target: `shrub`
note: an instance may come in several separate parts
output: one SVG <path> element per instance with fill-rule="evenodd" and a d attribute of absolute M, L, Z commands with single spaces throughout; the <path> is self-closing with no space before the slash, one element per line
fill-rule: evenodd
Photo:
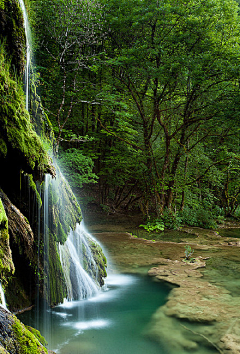
<path fill-rule="evenodd" d="M 212 229 L 217 228 L 217 224 L 214 219 L 214 217 L 211 211 L 209 210 L 204 209 L 201 207 L 194 209 L 188 207 L 184 207 L 186 208 L 181 212 L 181 218 L 183 223 L 192 226 L 200 227 L 208 229 Z"/>
<path fill-rule="evenodd" d="M 157 219 L 151 222 L 150 221 L 145 224 L 141 224 L 140 227 L 142 227 L 149 232 L 156 231 L 164 231 L 164 223 L 160 220 Z"/>
<path fill-rule="evenodd" d="M 93 162 L 91 158 L 83 155 L 79 149 L 71 148 L 62 153 L 59 159 L 60 165 L 64 174 L 67 178 L 73 188 L 81 188 L 83 184 L 88 183 L 96 183 L 98 178 L 93 171 Z"/>
<path fill-rule="evenodd" d="M 192 254 L 193 256 L 194 251 L 191 247 L 190 245 L 186 245 L 185 248 L 185 260 L 191 260 Z"/>

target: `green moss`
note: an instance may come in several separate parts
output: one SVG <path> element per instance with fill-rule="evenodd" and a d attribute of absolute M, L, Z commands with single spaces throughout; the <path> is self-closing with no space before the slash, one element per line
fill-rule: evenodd
<path fill-rule="evenodd" d="M 66 287 L 63 273 L 59 256 L 57 248 L 56 242 L 54 242 L 52 237 L 50 237 L 49 246 L 49 288 L 48 295 L 50 295 L 50 298 L 48 300 L 51 305 L 56 305 L 62 302 L 63 302 L 64 297 L 65 299 L 67 295 L 67 291 Z"/>
<path fill-rule="evenodd" d="M 40 96 L 37 93 L 37 85 L 38 81 L 36 73 L 32 72 L 30 91 L 31 89 L 30 97 L 31 101 L 30 106 L 30 112 L 33 122 L 35 131 L 36 131 L 39 136 L 41 136 L 41 139 L 46 142 L 47 145 L 46 150 L 52 149 L 52 145 L 54 140 L 54 135 L 52 125 L 46 113 L 43 108 Z"/>
<path fill-rule="evenodd" d="M 0 135 L 1 139 L 0 150 L 2 156 L 11 156 L 16 164 L 26 172 L 34 173 L 38 170 L 42 173 L 46 172 L 52 168 L 51 165 L 50 159 L 39 137 L 33 129 L 29 114 L 25 109 L 25 97 L 22 88 L 22 83 L 18 82 L 10 73 L 10 65 L 6 62 L 6 58 L 3 47 L 1 45 L 0 54 Z"/>
<path fill-rule="evenodd" d="M 4 4 L 5 0 L 0 0 L 0 10 L 4 10 Z"/>
<path fill-rule="evenodd" d="M 57 237 L 56 241 L 60 242 L 62 244 L 66 241 L 67 237 L 67 235 L 64 231 L 62 226 L 60 222 L 58 222 L 57 233 Z"/>
<path fill-rule="evenodd" d="M 7 153 L 7 146 L 4 140 L 2 140 L 4 139 L 0 137 L 0 157 L 3 156 L 1 157 L 6 157 Z"/>
<path fill-rule="evenodd" d="M 6 52 L 8 59 L 11 59 L 11 69 L 19 74 L 22 74 L 24 69 L 25 55 L 25 46 L 26 48 L 25 33 L 23 23 L 23 17 L 18 0 L 4 0 L 4 6 L 0 7 L 0 41 L 5 40 L 6 42 Z M 3 5 L 3 0 L 0 0 L 0 4 L 1 2 Z"/>
<path fill-rule="evenodd" d="M 34 334 L 34 335 L 39 341 L 42 345 L 46 347 L 48 343 L 47 342 L 45 338 L 41 335 L 40 331 L 39 331 L 36 329 L 32 327 L 28 326 L 25 327 L 30 331 L 30 332 Z"/>
<path fill-rule="evenodd" d="M 42 206 L 42 202 L 41 197 L 38 191 L 32 175 L 28 175 L 28 180 L 29 186 L 32 190 L 34 193 L 35 194 L 38 205 L 40 207 Z"/>
<path fill-rule="evenodd" d="M 5 280 L 6 283 L 7 279 L 14 269 L 13 262 L 11 256 L 9 244 L 8 224 L 8 220 L 5 212 L 1 198 L 0 199 L 0 268 L 1 280 Z"/>
<path fill-rule="evenodd" d="M 33 333 L 31 333 L 15 316 L 14 324 L 13 322 L 12 328 L 15 335 L 20 348 L 18 349 L 21 349 L 17 352 L 20 354 L 33 354 L 44 353 L 48 353 L 46 348 L 43 347 Z"/>
<path fill-rule="evenodd" d="M 3 229 L 7 230 L 8 225 L 8 221 L 3 205 L 1 198 L 0 201 L 0 230 L 4 230 Z"/>
<path fill-rule="evenodd" d="M 16 312 L 20 309 L 29 308 L 32 304 L 30 297 L 29 299 L 29 295 L 26 291 L 19 277 L 12 276 L 11 278 L 8 278 L 8 283 L 5 290 L 6 299 L 8 306 L 10 310 Z"/>
<path fill-rule="evenodd" d="M 52 224 L 50 227 L 51 229 L 51 233 L 55 235 L 55 240 L 62 244 L 65 242 L 70 231 L 70 229 L 75 229 L 76 223 L 80 223 L 82 219 L 82 215 L 80 207 L 69 185 L 62 175 L 58 169 L 57 177 L 54 181 L 54 183 L 50 183 L 48 188 L 49 192 L 49 213 Z"/>

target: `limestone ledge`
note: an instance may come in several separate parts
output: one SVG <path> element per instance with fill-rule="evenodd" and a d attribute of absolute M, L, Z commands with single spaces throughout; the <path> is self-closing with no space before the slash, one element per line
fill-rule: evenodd
<path fill-rule="evenodd" d="M 199 345 L 212 348 L 218 352 L 223 354 L 227 353 L 236 354 L 240 354 L 240 297 L 233 297 L 228 290 L 210 283 L 204 279 L 200 269 L 206 266 L 203 258 L 198 257 L 194 263 L 187 263 L 182 260 L 159 259 L 161 264 L 150 269 L 148 274 L 160 281 L 165 281 L 177 286 L 170 293 L 167 303 L 156 312 L 153 317 L 147 332 L 149 336 L 162 343 L 162 338 L 166 338 L 167 345 L 173 352 L 180 353 L 190 350 L 193 353 L 202 353 Z"/>

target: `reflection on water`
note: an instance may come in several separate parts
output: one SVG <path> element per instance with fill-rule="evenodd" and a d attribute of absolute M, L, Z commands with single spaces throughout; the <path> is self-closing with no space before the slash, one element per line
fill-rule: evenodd
<path fill-rule="evenodd" d="M 240 228 L 228 228 L 224 229 L 219 229 L 217 230 L 220 235 L 224 237 L 239 238 L 240 238 Z"/>
<path fill-rule="evenodd" d="M 232 296 L 239 296 L 240 290 L 240 281 L 239 277 L 240 269 L 239 248 L 238 250 L 237 247 L 229 247 L 227 255 L 220 254 L 210 258 L 207 262 L 207 268 L 203 271 L 205 279 L 209 280 L 216 285 L 222 286 L 228 290 Z"/>
<path fill-rule="evenodd" d="M 25 324 L 34 326 L 39 329 L 49 343 L 48 349 L 54 350 L 57 354 L 151 354 L 169 354 L 167 350 L 160 344 L 154 342 L 144 336 L 143 333 L 152 315 L 159 306 L 163 305 L 169 292 L 169 288 L 161 284 L 153 282 L 150 278 L 130 275 L 112 275 L 107 278 L 107 288 L 96 296 L 88 300 L 68 302 L 51 309 L 46 313 L 41 312 L 37 314 L 35 310 L 23 313 L 19 317 Z"/>
<path fill-rule="evenodd" d="M 240 270 L 240 266 L 239 247 L 236 247 L 236 245 L 239 241 L 235 239 L 240 237 L 240 228 L 228 228 L 224 229 L 217 229 L 220 236 L 224 237 L 223 241 L 224 241 L 225 248 L 212 248 L 208 250 L 202 251 L 202 255 L 204 252 L 204 256 L 209 256 L 210 259 L 206 262 L 206 267 L 203 271 L 205 279 L 216 285 L 221 286 L 228 290 L 233 297 L 238 297 L 240 292 L 240 281 L 239 276 Z"/>

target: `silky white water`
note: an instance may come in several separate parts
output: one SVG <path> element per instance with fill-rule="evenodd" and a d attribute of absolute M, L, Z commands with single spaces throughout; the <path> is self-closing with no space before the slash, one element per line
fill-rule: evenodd
<path fill-rule="evenodd" d="M 7 307 L 4 293 L 1 283 L 0 284 L 0 290 L 1 304 L 0 305 L 5 309 L 7 309 Z"/>
<path fill-rule="evenodd" d="M 68 238 L 64 245 L 59 245 L 59 249 L 60 259 L 62 266 L 67 287 L 68 296 L 67 300 L 80 300 L 84 299 L 89 298 L 97 294 L 100 288 L 96 281 L 97 275 L 97 267 L 90 248 L 89 242 L 96 242 L 95 240 L 91 240 L 89 233 L 88 235 L 81 224 L 77 224 L 75 230 L 71 230 L 68 236 Z M 84 264 L 93 273 L 95 280 L 88 274 L 84 268 Z"/>
<path fill-rule="evenodd" d="M 29 26 L 27 13 L 24 2 L 23 0 L 19 0 L 19 3 L 22 10 L 24 21 L 24 25 L 26 40 L 26 55 L 25 74 L 25 84 L 26 104 L 26 109 L 28 112 L 29 108 L 29 93 L 30 73 L 30 68 L 31 54 L 31 50 L 30 42 L 31 44 L 30 26 Z"/>
<path fill-rule="evenodd" d="M 83 223 L 76 225 L 74 230 L 70 229 L 67 239 L 64 244 L 59 244 L 58 250 L 67 289 L 67 301 L 86 299 L 96 295 L 100 291 L 100 286 L 98 282 L 98 267 L 94 258 L 91 247 L 95 248 L 95 253 L 99 252 L 96 249 L 99 245 L 95 239 L 85 230 Z M 45 289 L 47 292 L 49 288 L 48 266 L 49 268 L 49 221 L 50 223 L 49 217 L 50 207 L 57 207 L 59 211 L 59 216 L 60 220 L 66 218 L 69 211 L 67 207 L 67 191 L 65 188 L 67 182 L 58 167 L 56 169 L 57 173 L 56 178 L 53 178 L 49 175 L 45 175 L 43 199 L 43 206 L 44 210 L 43 217 L 44 255 L 44 274 L 46 274 L 44 279 Z M 49 201 L 53 199 L 54 198 L 55 202 L 53 206 L 49 206 Z"/>

